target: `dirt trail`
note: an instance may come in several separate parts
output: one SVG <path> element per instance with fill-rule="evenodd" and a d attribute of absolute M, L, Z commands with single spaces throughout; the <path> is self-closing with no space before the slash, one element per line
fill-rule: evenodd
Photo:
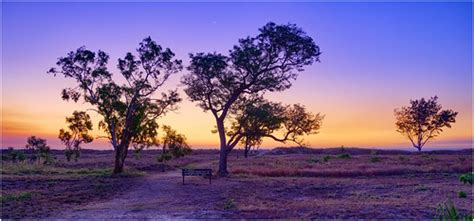
<path fill-rule="evenodd" d="M 222 217 L 217 211 L 213 211 L 216 202 L 220 202 L 222 198 L 218 192 L 213 192 L 211 187 L 206 180 L 201 177 L 186 177 L 186 184 L 182 186 L 182 178 L 179 170 L 169 172 L 148 174 L 144 177 L 130 190 L 107 201 L 97 202 L 92 202 L 86 205 L 68 210 L 52 218 L 87 219 L 94 218 L 92 219 L 141 218 L 161 219 L 178 218 L 198 218 L 202 217 L 211 218 L 218 218 Z"/>

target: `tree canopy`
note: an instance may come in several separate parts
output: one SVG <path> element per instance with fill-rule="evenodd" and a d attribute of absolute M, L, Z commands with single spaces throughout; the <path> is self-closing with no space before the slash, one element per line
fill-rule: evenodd
<path fill-rule="evenodd" d="M 112 74 L 107 68 L 109 57 L 104 51 L 94 52 L 82 47 L 70 52 L 64 57 L 59 58 L 56 64 L 59 68 L 52 68 L 47 72 L 75 80 L 77 86 L 70 88 L 65 88 L 62 92 L 62 98 L 67 101 L 71 100 L 77 102 L 81 99 L 93 106 L 95 111 L 102 117 L 98 127 L 105 132 L 116 153 L 114 173 L 120 173 L 123 169 L 123 164 L 127 154 L 129 146 L 133 146 L 137 148 L 153 146 L 157 144 L 157 132 L 158 124 L 156 120 L 168 112 L 177 108 L 176 104 L 181 101 L 176 90 L 171 90 L 166 93 L 162 92 L 160 98 L 156 98 L 155 94 L 164 84 L 172 74 L 176 73 L 182 69 L 182 61 L 174 58 L 175 54 L 168 48 L 163 48 L 147 36 L 139 45 L 136 56 L 129 52 L 124 58 L 118 59 L 117 67 L 126 83 L 120 85 L 113 80 Z"/>
<path fill-rule="evenodd" d="M 41 162 L 41 158 L 43 158 L 47 159 L 50 149 L 46 142 L 46 139 L 43 139 L 35 136 L 31 136 L 27 138 L 27 143 L 25 146 L 26 149 L 32 150 L 35 155 L 38 162 L 39 163 Z"/>
<path fill-rule="evenodd" d="M 186 69 L 190 72 L 182 78 L 182 83 L 186 86 L 185 91 L 189 98 L 205 111 L 210 111 L 216 119 L 217 131 L 219 135 L 221 152 L 219 168 L 219 174 L 223 176 L 227 175 L 227 155 L 243 137 L 232 133 L 227 133 L 224 123 L 235 103 L 249 101 L 252 96 L 261 97 L 265 92 L 282 91 L 291 87 L 291 82 L 297 78 L 297 72 L 303 71 L 305 66 L 319 60 L 320 50 L 313 40 L 300 28 L 293 24 L 279 25 L 271 22 L 260 28 L 257 36 L 240 39 L 237 44 L 230 51 L 228 56 L 217 53 L 199 53 L 190 55 L 190 64 Z M 226 138 L 228 134 L 233 134 L 239 139 Z M 255 119 L 271 121 L 270 117 L 266 119 Z M 257 141 L 253 137 L 249 140 Z"/>
<path fill-rule="evenodd" d="M 72 158 L 77 161 L 80 155 L 80 145 L 83 143 L 89 143 L 93 141 L 93 137 L 89 133 L 90 130 L 92 130 L 93 125 L 89 115 L 85 112 L 81 111 L 74 111 L 72 116 L 66 118 L 66 123 L 68 123 L 68 130 L 60 129 L 58 138 L 60 139 L 62 143 L 66 146 L 65 155 L 69 162 Z"/>
<path fill-rule="evenodd" d="M 455 119 L 458 113 L 450 109 L 442 110 L 442 106 L 438 103 L 438 97 L 434 96 L 429 99 L 410 100 L 410 106 L 405 106 L 400 109 L 395 109 L 396 125 L 398 132 L 408 137 L 408 138 L 414 147 L 421 151 L 422 147 L 431 139 L 437 136 L 442 132 L 444 127 L 451 128 L 451 124 L 456 123 Z"/>

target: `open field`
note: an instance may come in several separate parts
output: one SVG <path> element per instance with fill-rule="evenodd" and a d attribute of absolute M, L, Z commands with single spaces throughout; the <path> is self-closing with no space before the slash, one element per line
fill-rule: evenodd
<path fill-rule="evenodd" d="M 200 177 L 187 177 L 184 186 L 178 168 L 208 168 L 217 169 L 218 152 L 213 150 L 196 150 L 190 155 L 168 162 L 164 174 L 155 159 L 159 151 L 144 151 L 138 160 L 131 152 L 126 162 L 126 174 L 119 176 L 110 176 L 114 152 L 85 150 L 78 162 L 66 162 L 61 152 L 55 152 L 56 160 L 52 166 L 2 161 L 2 218 L 434 218 L 437 205 L 451 199 L 461 214 L 472 214 L 473 193 L 470 185 L 459 182 L 460 174 L 472 171 L 472 150 L 412 153 L 400 151 L 379 151 L 356 149 L 277 149 L 245 158 L 240 151 L 232 152 L 229 159 L 229 169 L 232 175 L 226 178 L 213 178 L 212 184 Z M 461 190 L 467 195 L 464 199 L 458 196 Z"/>

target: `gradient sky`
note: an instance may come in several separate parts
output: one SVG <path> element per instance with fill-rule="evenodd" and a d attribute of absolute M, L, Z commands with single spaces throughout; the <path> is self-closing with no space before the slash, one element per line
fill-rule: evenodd
<path fill-rule="evenodd" d="M 129 51 L 135 52 L 139 42 L 148 35 L 165 47 L 170 47 L 185 64 L 189 63 L 188 53 L 217 51 L 225 54 L 240 38 L 256 34 L 259 27 L 270 21 L 278 23 L 295 23 L 306 31 L 322 49 L 321 62 L 306 68 L 294 83 L 292 88 L 281 93 L 268 94 L 269 99 L 286 103 L 302 103 L 312 112 L 320 112 L 326 115 L 320 133 L 305 138 L 306 142 L 315 147 L 353 146 L 362 147 L 410 147 L 409 141 L 395 131 L 393 109 L 409 104 L 409 100 L 438 95 L 442 106 L 459 112 L 456 124 L 430 143 L 426 147 L 471 147 L 472 141 L 472 7 L 471 3 L 2 3 L 2 147 L 12 146 L 23 147 L 27 136 L 34 135 L 46 138 L 52 147 L 61 148 L 57 135 L 60 128 L 65 127 L 64 118 L 76 110 L 86 110 L 86 105 L 63 102 L 60 98 L 60 89 L 73 85 L 70 80 L 46 74 L 47 70 L 55 64 L 57 58 L 83 45 L 92 50 L 104 49 L 110 56 L 110 68 L 116 73 L 114 78 L 121 80 L 115 68 L 117 59 Z M 178 88 L 185 101 L 181 103 L 178 111 L 159 120 L 160 124 L 168 124 L 187 136 L 190 144 L 195 147 L 215 147 L 218 143 L 218 135 L 210 133 L 214 126 L 214 121 L 210 113 L 203 113 L 195 104 L 188 101 L 178 82 L 184 71 L 173 76 L 164 89 Z M 96 140 L 86 148 L 111 148 L 105 140 Z M 283 145 L 266 139 L 263 146 L 268 147 Z"/>

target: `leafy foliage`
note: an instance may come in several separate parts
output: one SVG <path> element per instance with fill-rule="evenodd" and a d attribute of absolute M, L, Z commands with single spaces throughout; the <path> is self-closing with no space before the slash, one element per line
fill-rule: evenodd
<path fill-rule="evenodd" d="M 473 181 L 473 174 L 471 173 L 468 173 L 461 175 L 459 179 L 462 183 L 467 184 L 468 184 L 472 185 Z"/>
<path fill-rule="evenodd" d="M 40 164 L 41 161 L 41 158 L 47 159 L 51 156 L 49 156 L 50 147 L 46 144 L 46 140 L 35 136 L 32 136 L 27 138 L 27 143 L 25 147 L 30 150 L 32 150 L 35 155 L 36 155 L 36 158 Z"/>
<path fill-rule="evenodd" d="M 163 150 L 161 154 L 157 156 L 157 162 L 163 162 L 171 160 L 173 158 L 178 158 L 190 153 L 192 151 L 190 147 L 186 142 L 186 138 L 184 135 L 177 133 L 178 132 L 169 126 L 165 125 L 163 127 L 164 134 L 162 138 L 162 150 Z M 164 170 L 163 166 L 161 170 Z"/>
<path fill-rule="evenodd" d="M 76 162 L 80 155 L 80 147 L 81 143 L 89 143 L 93 141 L 93 137 L 87 133 L 93 128 L 93 126 L 90 117 L 87 113 L 83 112 L 74 111 L 72 117 L 66 117 L 66 123 L 68 123 L 68 130 L 60 129 L 58 137 L 61 141 L 66 147 L 65 152 L 65 156 L 69 162 L 73 157 Z"/>
<path fill-rule="evenodd" d="M 26 156 L 24 152 L 20 150 L 16 150 L 12 148 L 14 147 L 9 147 L 8 150 L 8 159 L 14 162 L 18 161 L 16 160 L 20 161 L 20 162 L 25 160 L 26 158 Z"/>
<path fill-rule="evenodd" d="M 459 198 L 466 198 L 467 196 L 466 192 L 460 191 L 458 193 Z"/>
<path fill-rule="evenodd" d="M 255 99 L 251 97 L 260 97 L 264 92 L 282 91 L 291 87 L 291 81 L 295 80 L 299 71 L 303 71 L 303 67 L 319 60 L 320 51 L 312 39 L 301 29 L 294 24 L 280 25 L 271 22 L 260 28 L 257 36 L 240 39 L 238 44 L 231 49 L 228 56 L 217 53 L 199 53 L 190 55 L 190 65 L 186 68 L 190 73 L 183 77 L 182 82 L 186 87 L 185 92 L 189 98 L 205 111 L 210 111 L 215 118 L 221 145 L 221 154 L 219 168 L 219 174 L 224 177 L 227 173 L 227 155 L 240 141 L 244 136 L 241 132 L 237 133 L 233 124 L 233 131 L 227 132 L 224 123 L 231 111 L 235 110 L 235 106 L 246 106 Z M 257 131 L 255 136 L 248 135 L 247 144 L 252 145 L 259 145 L 261 134 L 270 131 L 277 127 L 280 120 L 279 116 L 270 115 L 277 111 L 270 107 L 272 103 L 266 103 L 270 105 L 257 106 L 258 110 L 249 109 L 250 113 L 261 114 L 251 120 L 262 120 L 266 128 Z M 239 121 L 239 115 L 230 116 L 234 123 Z M 248 131 L 255 129 L 247 127 Z M 287 140 L 281 137 L 280 140 Z M 275 109 L 280 108 L 276 105 Z"/>
<path fill-rule="evenodd" d="M 302 146 L 304 141 L 299 137 L 306 135 L 317 133 L 321 125 L 322 119 L 325 117 L 318 114 L 315 115 L 306 111 L 305 107 L 299 104 L 282 106 L 282 104 L 267 101 L 261 97 L 251 99 L 253 101 L 246 101 L 241 105 L 236 105 L 233 111 L 234 115 L 234 120 L 228 132 L 228 136 L 236 139 L 241 136 L 240 142 L 244 145 L 245 155 L 246 156 L 251 147 L 260 145 L 265 136 L 284 143 L 290 141 Z M 279 132 L 283 134 L 281 138 L 274 136 L 275 132 Z"/>
<path fill-rule="evenodd" d="M 343 154 L 339 154 L 337 157 L 341 159 L 350 159 L 352 157 L 351 154 L 347 153 L 341 153 Z"/>
<path fill-rule="evenodd" d="M 190 147 L 186 142 L 186 138 L 184 135 L 177 133 L 177 131 L 173 129 L 169 126 L 165 125 L 164 127 L 163 125 L 163 130 L 165 133 L 162 139 L 163 147 L 163 153 L 165 153 L 167 149 L 168 149 L 173 157 L 178 158 L 190 153 L 192 151 Z"/>
<path fill-rule="evenodd" d="M 448 201 L 438 206 L 435 213 L 435 220 L 449 221 L 466 220 L 472 220 L 473 218 L 472 214 L 469 214 L 464 216 L 460 213 L 458 211 L 455 206 L 451 200 L 448 200 Z"/>
<path fill-rule="evenodd" d="M 375 156 L 374 156 L 370 158 L 370 162 L 375 163 L 383 161 L 382 160 L 382 158 Z"/>
<path fill-rule="evenodd" d="M 91 104 L 102 118 L 98 127 L 105 132 L 116 153 L 114 173 L 121 173 L 123 169 L 123 164 L 130 146 L 140 150 L 157 144 L 157 130 L 158 126 L 156 119 L 168 112 L 177 109 L 176 104 L 181 101 L 176 90 L 161 93 L 161 98 L 155 98 L 155 93 L 167 81 L 171 74 L 176 73 L 182 69 L 182 64 L 181 60 L 174 59 L 174 53 L 168 48 L 164 49 L 148 36 L 139 44 L 137 57 L 131 53 L 127 53 L 124 58 L 118 60 L 118 68 L 126 84 L 120 85 L 112 79 L 112 73 L 108 71 L 107 67 L 109 56 L 103 51 L 94 52 L 82 47 L 69 53 L 65 57 L 61 57 L 56 64 L 60 68 L 51 68 L 48 72 L 55 75 L 59 74 L 67 78 L 71 78 L 76 81 L 77 86 L 73 88 L 65 88 L 62 92 L 62 98 L 67 101 L 71 100 L 77 103 L 81 97 L 85 102 Z"/>
<path fill-rule="evenodd" d="M 403 107 L 400 109 L 395 109 L 396 123 L 397 131 L 408 137 L 414 147 L 421 151 L 422 147 L 431 139 L 437 136 L 442 132 L 444 127 L 451 128 L 451 124 L 455 123 L 455 119 L 458 113 L 451 110 L 441 110 L 442 106 L 437 101 L 439 97 L 435 96 L 427 100 L 423 98 L 416 100 L 410 100 L 410 106 Z"/>

